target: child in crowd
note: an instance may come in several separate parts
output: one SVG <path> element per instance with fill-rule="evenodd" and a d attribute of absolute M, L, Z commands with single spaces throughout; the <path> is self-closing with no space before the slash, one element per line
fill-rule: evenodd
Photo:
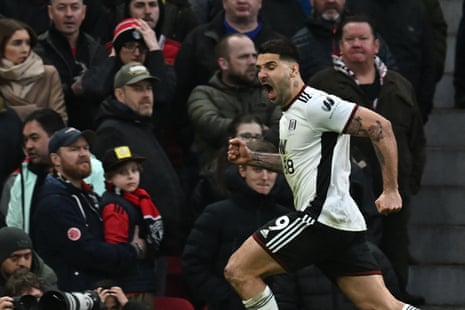
<path fill-rule="evenodd" d="M 146 239 L 147 252 L 142 248 L 138 250 L 141 258 L 134 267 L 117 280 L 130 299 L 141 301 L 149 305 L 153 302 L 152 295 L 155 290 L 154 257 L 159 247 L 163 237 L 163 223 L 159 212 L 147 191 L 139 187 L 140 176 L 142 169 L 141 163 L 146 159 L 131 153 L 129 146 L 119 146 L 105 151 L 103 162 L 103 167 L 105 172 L 106 186 L 106 191 L 103 196 L 101 210 L 104 228 L 104 237 L 107 242 L 114 243 L 127 242 L 136 230 L 139 230 L 139 236 Z"/>

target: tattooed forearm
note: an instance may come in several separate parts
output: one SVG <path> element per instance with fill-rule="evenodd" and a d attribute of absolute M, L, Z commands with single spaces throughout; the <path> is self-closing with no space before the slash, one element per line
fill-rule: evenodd
<path fill-rule="evenodd" d="M 253 165 L 274 171 L 280 173 L 284 172 L 283 171 L 282 162 L 281 162 L 279 154 L 253 152 L 252 155 L 252 160 L 249 164 Z"/>
<path fill-rule="evenodd" d="M 368 129 L 368 134 L 371 140 L 378 142 L 382 139 L 384 138 L 383 128 L 381 122 L 378 120 L 377 120 L 374 125 L 370 126 Z"/>

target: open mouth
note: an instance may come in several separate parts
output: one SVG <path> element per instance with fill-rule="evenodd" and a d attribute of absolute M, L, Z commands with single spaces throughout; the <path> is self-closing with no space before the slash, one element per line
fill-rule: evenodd
<path fill-rule="evenodd" d="M 269 100 L 273 101 L 276 98 L 273 87 L 271 85 L 264 83 L 266 84 L 262 84 L 262 88 L 263 88 Z"/>

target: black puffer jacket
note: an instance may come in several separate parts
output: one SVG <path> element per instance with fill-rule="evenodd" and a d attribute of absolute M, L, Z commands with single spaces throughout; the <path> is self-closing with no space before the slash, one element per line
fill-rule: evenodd
<path fill-rule="evenodd" d="M 173 255 L 182 249 L 183 236 L 182 232 L 184 229 L 180 222 L 185 216 L 182 211 L 185 201 L 180 181 L 167 156 L 154 135 L 150 117 L 142 117 L 136 114 L 126 106 L 110 97 L 102 105 L 100 113 L 97 119 L 99 125 L 97 129 L 97 136 L 94 150 L 97 157 L 102 159 L 106 150 L 115 146 L 128 145 L 134 153 L 147 158 L 143 163 L 143 170 L 140 180 L 140 186 L 148 191 L 163 217 L 165 228 L 165 234 L 161 249 L 161 253 Z"/>
<path fill-rule="evenodd" d="M 288 209 L 274 203 L 270 195 L 261 195 L 249 188 L 237 172 L 228 176 L 227 183 L 231 189 L 231 198 L 209 205 L 198 218 L 187 240 L 182 259 L 182 265 L 189 289 L 192 295 L 207 303 L 208 310 L 233 310 L 244 309 L 240 298 L 224 278 L 223 271 L 230 256 L 253 232 L 268 221 L 289 211 Z M 266 279 L 276 297 L 278 303 L 281 310 L 292 309 L 297 309 L 296 302 L 298 300 L 295 294 L 295 283 L 290 275 L 280 275 Z"/>

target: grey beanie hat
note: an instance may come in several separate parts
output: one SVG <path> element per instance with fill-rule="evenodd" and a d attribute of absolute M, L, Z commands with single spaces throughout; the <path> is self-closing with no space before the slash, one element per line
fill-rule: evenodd
<path fill-rule="evenodd" d="M 0 264 L 2 264 L 4 260 L 8 258 L 12 253 L 19 250 L 28 249 L 32 249 L 32 242 L 28 234 L 22 230 L 18 228 L 14 227 L 4 227 L 0 229 Z"/>

